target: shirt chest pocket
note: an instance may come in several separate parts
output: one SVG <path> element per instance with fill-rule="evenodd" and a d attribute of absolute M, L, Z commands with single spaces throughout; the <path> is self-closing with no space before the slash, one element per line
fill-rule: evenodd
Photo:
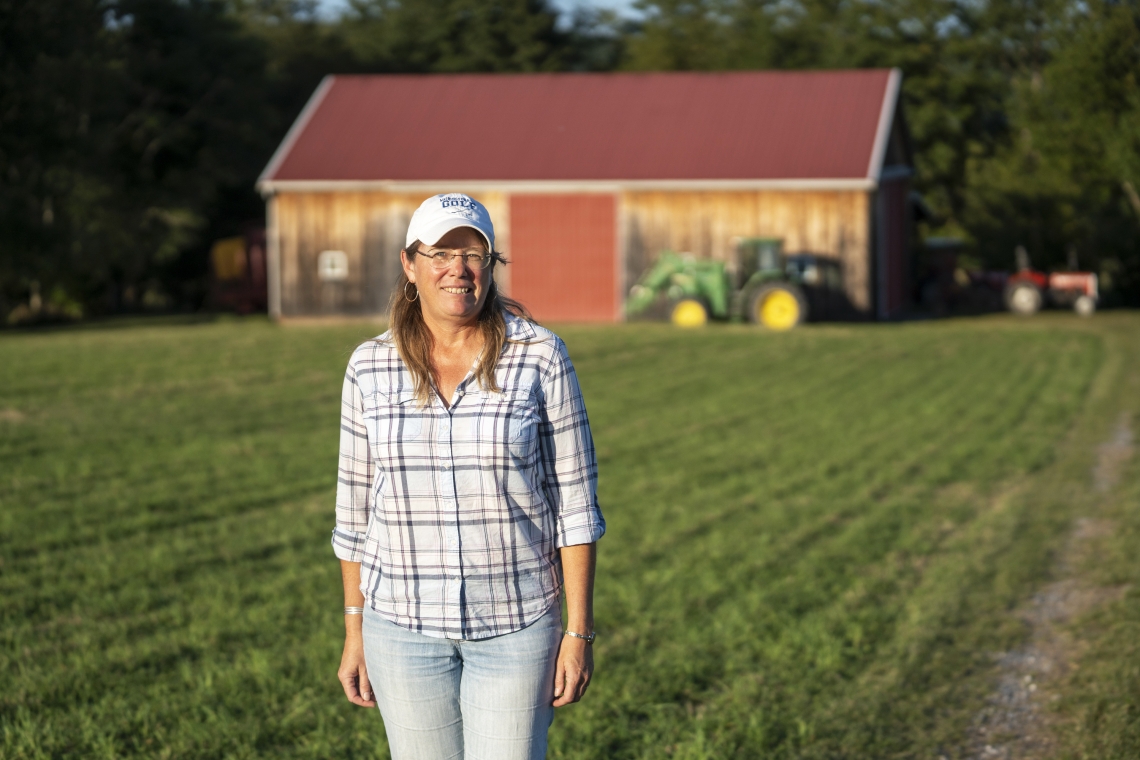
<path fill-rule="evenodd" d="M 527 390 L 505 391 L 501 403 L 501 410 L 506 418 L 506 428 L 507 442 L 513 452 L 521 454 L 533 449 L 538 436 L 538 429 L 541 419 L 537 403 L 532 393 Z"/>
<path fill-rule="evenodd" d="M 363 400 L 363 417 L 373 443 L 379 447 L 402 444 L 419 440 L 423 432 L 423 418 L 426 410 L 419 404 L 411 390 L 375 392 L 365 396 Z"/>

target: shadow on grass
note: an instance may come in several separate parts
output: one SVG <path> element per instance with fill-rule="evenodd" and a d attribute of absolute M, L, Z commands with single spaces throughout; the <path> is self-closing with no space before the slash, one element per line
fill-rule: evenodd
<path fill-rule="evenodd" d="M 266 314 L 238 315 L 227 313 L 202 313 L 187 314 L 120 315 L 72 321 L 48 321 L 10 326 L 0 326 L 0 337 L 7 335 L 38 335 L 67 332 L 98 332 L 160 327 L 195 326 L 217 323 L 250 324 L 271 322 Z"/>

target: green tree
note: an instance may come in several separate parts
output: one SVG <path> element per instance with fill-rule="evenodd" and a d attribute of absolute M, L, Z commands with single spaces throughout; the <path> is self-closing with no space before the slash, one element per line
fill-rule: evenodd
<path fill-rule="evenodd" d="M 244 33 L 220 3 L 209 0 L 121 0 L 117 2 L 54 0 L 44 4 L 16 3 L 3 9 L 4 124 L 0 159 L 6 177 L 0 209 L 4 219 L 0 288 L 11 302 L 37 283 L 46 293 L 62 287 L 96 310 L 136 306 L 160 270 L 195 243 L 225 188 L 248 185 L 274 140 L 273 115 L 264 98 L 265 58 L 260 41 Z"/>
<path fill-rule="evenodd" d="M 1135 293 L 1140 289 L 1140 184 L 1140 14 L 1136 5 L 1093 0 L 1071 16 L 1050 60 L 1038 70 L 1026 70 L 1015 81 L 1009 104 L 1012 139 L 993 159 L 972 161 L 965 189 L 969 203 L 965 220 L 982 254 L 990 261 L 1007 263 L 1014 245 L 1026 244 L 1036 267 L 1062 266 L 1074 252 L 1081 266 L 1107 270 L 1124 290 Z"/>
<path fill-rule="evenodd" d="M 136 297 L 152 267 L 173 261 L 198 238 L 222 191 L 244 185 L 255 175 L 273 138 L 264 128 L 275 121 L 265 97 L 265 57 L 263 46 L 226 14 L 223 4 L 206 0 L 122 0 L 115 7 L 110 38 L 110 64 L 115 75 L 107 96 L 115 113 L 100 136 L 98 170 L 103 183 L 88 196 L 81 198 L 76 213 L 89 221 L 85 243 L 96 250 L 92 260 L 101 264 L 90 272 L 93 280 L 106 282 L 129 298 L 133 289 Z"/>
<path fill-rule="evenodd" d="M 41 283 L 48 289 L 57 273 L 66 271 L 74 253 L 72 244 L 74 221 L 65 212 L 75 186 L 85 183 L 85 166 L 102 105 L 96 94 L 104 84 L 105 72 L 101 58 L 106 5 L 82 0 L 46 0 L 34 3 L 6 0 L 0 3 L 0 323 L 11 307 Z"/>
<path fill-rule="evenodd" d="M 356 58 L 370 68 L 394 72 L 514 72 L 558 70 L 564 68 L 569 58 L 569 35 L 557 28 L 558 14 L 543 0 L 352 0 L 350 12 L 340 23 L 346 38 Z"/>

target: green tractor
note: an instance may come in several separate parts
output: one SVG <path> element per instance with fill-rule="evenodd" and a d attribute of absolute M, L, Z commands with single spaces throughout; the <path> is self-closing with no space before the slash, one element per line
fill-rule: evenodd
<path fill-rule="evenodd" d="M 774 330 L 788 330 L 806 320 L 812 301 L 824 313 L 828 303 L 842 292 L 841 273 L 837 262 L 808 254 L 783 255 L 781 239 L 760 238 L 742 241 L 737 247 L 737 266 L 732 273 L 723 262 L 697 259 L 689 255 L 665 251 L 631 290 L 626 306 L 627 316 L 639 316 L 664 307 L 671 322 L 681 328 L 705 325 L 710 318 L 747 320 Z"/>

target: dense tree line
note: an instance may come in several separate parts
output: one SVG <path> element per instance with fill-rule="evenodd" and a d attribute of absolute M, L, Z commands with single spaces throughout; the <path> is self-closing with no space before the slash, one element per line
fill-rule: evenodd
<path fill-rule="evenodd" d="M 1140 3 L 1130 0 L 642 0 L 637 23 L 603 12 L 583 12 L 562 21 L 548 0 L 354 0 L 337 19 L 323 19 L 309 0 L 0 0 L 0 322 L 17 305 L 34 298 L 60 312 L 96 314 L 153 307 L 195 308 L 202 301 L 209 241 L 234 233 L 264 212 L 252 183 L 312 90 L 326 72 L 382 72 L 736 69 L 898 66 L 903 70 L 906 113 L 917 152 L 918 186 L 934 213 L 923 233 L 963 236 L 976 263 L 1008 268 L 1014 245 L 1025 244 L 1039 267 L 1059 266 L 1073 259 L 1108 275 L 1119 298 L 1140 301 Z"/>

